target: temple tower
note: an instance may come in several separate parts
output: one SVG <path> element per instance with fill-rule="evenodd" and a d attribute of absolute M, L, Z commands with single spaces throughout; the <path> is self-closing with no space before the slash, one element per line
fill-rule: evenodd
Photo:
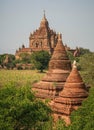
<path fill-rule="evenodd" d="M 34 85 L 32 89 L 35 91 L 36 91 L 36 97 L 43 99 L 50 98 L 48 99 L 53 99 L 58 96 L 60 91 L 62 90 L 67 77 L 68 77 L 69 74 L 71 70 L 71 63 L 69 59 L 65 50 L 65 48 L 62 42 L 62 39 L 61 34 L 58 34 L 58 41 L 54 51 L 51 59 L 49 63 L 49 69 L 48 71 L 41 81 L 35 84 Z"/>
<path fill-rule="evenodd" d="M 33 32 L 33 35 L 31 32 L 29 39 L 29 47 L 30 49 L 31 47 L 33 52 L 43 50 L 45 50 L 52 54 L 55 46 L 56 46 L 57 40 L 57 36 L 56 32 L 54 32 L 51 28 L 50 30 L 49 24 L 45 15 L 45 11 L 42 19 L 43 20 L 41 20 L 39 29 L 37 29 L 37 30 Z"/>

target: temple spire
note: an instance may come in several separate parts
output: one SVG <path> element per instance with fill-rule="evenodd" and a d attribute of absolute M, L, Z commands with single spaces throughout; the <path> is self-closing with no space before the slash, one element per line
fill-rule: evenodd
<path fill-rule="evenodd" d="M 44 18 L 46 18 L 45 14 L 45 10 L 43 10 L 44 14 Z"/>
<path fill-rule="evenodd" d="M 48 28 L 49 26 L 49 24 L 46 18 L 45 14 L 45 10 L 43 10 L 44 14 L 43 12 L 43 17 L 40 24 L 40 27 L 44 27 Z"/>

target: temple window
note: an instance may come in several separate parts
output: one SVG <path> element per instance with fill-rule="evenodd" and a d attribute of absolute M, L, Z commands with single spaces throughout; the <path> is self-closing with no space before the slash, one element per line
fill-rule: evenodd
<path fill-rule="evenodd" d="M 36 47 L 38 47 L 38 43 L 36 43 Z"/>

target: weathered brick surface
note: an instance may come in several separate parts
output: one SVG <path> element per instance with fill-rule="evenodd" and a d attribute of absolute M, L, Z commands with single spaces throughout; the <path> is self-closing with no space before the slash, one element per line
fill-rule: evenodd
<path fill-rule="evenodd" d="M 66 81 L 66 83 L 64 85 L 64 89 L 60 92 L 59 97 L 55 98 L 52 104 L 51 105 L 53 112 L 54 110 L 55 116 L 56 114 L 58 118 L 60 117 L 64 119 L 65 119 L 66 123 L 69 124 L 70 122 L 70 118 L 68 123 L 67 120 L 69 118 L 72 111 L 78 109 L 79 106 L 81 105 L 82 101 L 86 99 L 88 95 L 88 92 L 86 91 L 86 87 L 78 71 L 76 66 L 73 66 L 72 70 Z"/>

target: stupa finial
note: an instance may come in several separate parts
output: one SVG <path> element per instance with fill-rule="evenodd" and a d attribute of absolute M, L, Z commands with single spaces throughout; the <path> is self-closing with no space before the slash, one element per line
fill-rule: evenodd
<path fill-rule="evenodd" d="M 75 59 L 73 63 L 73 68 L 77 68 L 77 64 Z"/>
<path fill-rule="evenodd" d="M 62 40 L 62 35 L 59 31 L 58 36 L 58 40 Z"/>

